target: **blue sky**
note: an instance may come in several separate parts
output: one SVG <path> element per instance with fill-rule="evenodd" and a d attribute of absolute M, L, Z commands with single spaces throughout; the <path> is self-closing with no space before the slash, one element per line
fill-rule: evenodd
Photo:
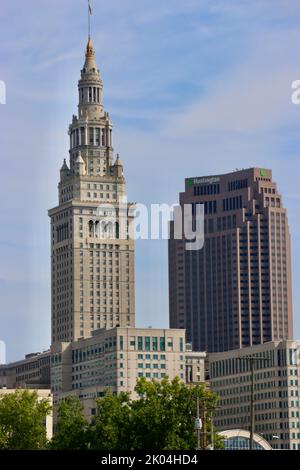
<path fill-rule="evenodd" d="M 300 188 L 300 107 L 291 103 L 291 82 L 300 77 L 300 8 L 297 0 L 131 0 L 93 0 L 92 34 L 97 60 L 104 83 L 104 103 L 114 123 L 114 146 L 124 162 L 129 200 L 146 203 L 176 203 L 185 177 L 227 172 L 237 168 L 255 166 L 272 168 L 288 211 L 292 237 L 293 283 L 295 338 L 300 338 L 300 296 L 298 287 L 300 276 Z M 2 0 L 0 12 L 0 78 L 7 84 L 7 105 L 0 105 L 1 138 L 0 235 L 0 338 L 7 342 L 8 361 L 20 358 L 26 353 L 47 348 L 50 341 L 50 253 L 48 209 L 56 204 L 59 171 L 63 158 L 68 157 L 68 125 L 77 106 L 77 82 L 83 62 L 87 35 L 87 0 L 40 0 L 14 1 Z M 136 248 L 136 284 L 137 326 L 168 326 L 167 244 L 161 241 L 138 241 Z"/>

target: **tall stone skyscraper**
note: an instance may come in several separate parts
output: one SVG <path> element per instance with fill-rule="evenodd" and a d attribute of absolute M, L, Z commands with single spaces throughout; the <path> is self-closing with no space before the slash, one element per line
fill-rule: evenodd
<path fill-rule="evenodd" d="M 290 237 L 286 209 L 283 207 L 281 197 L 273 180 L 271 170 L 253 168 L 222 175 L 185 179 L 185 192 L 180 193 L 180 205 L 192 204 L 194 214 L 197 204 L 204 204 L 205 220 L 204 247 L 198 251 L 185 251 L 185 239 L 179 240 L 172 239 L 173 224 L 171 221 L 171 238 L 169 242 L 169 282 L 170 328 L 187 328 L 187 341 L 191 342 L 193 349 L 214 352 L 224 351 L 281 339 L 292 339 L 293 331 L 292 316 L 291 271 Z"/>
<path fill-rule="evenodd" d="M 78 86 L 79 95 L 78 116 L 74 115 L 69 130 L 70 141 L 69 164 L 65 160 L 60 171 L 60 179 L 58 187 L 59 205 L 49 211 L 51 222 L 52 317 L 52 343 L 75 340 L 81 337 L 90 336 L 92 330 L 117 326 L 135 326 L 134 285 L 134 242 L 128 236 L 120 237 L 120 219 L 119 203 L 126 195 L 122 164 L 119 156 L 114 160 L 112 144 L 112 124 L 108 112 L 104 111 L 102 101 L 103 84 L 96 63 L 92 42 L 89 37 L 85 55 L 85 60 Z M 122 208 L 127 213 L 130 206 L 125 203 Z M 113 218 L 112 205 L 116 211 Z"/>

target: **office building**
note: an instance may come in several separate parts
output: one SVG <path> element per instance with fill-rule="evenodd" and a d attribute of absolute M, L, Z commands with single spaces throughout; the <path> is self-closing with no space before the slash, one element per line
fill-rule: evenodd
<path fill-rule="evenodd" d="M 191 343 L 193 350 L 213 352 L 219 352 L 293 337 L 290 236 L 286 209 L 284 208 L 281 196 L 273 179 L 271 170 L 251 168 L 223 175 L 219 175 L 185 179 L 185 192 L 180 193 L 180 207 L 190 203 L 195 217 L 199 203 L 204 209 L 204 247 L 199 250 L 186 250 L 186 239 L 174 239 L 174 222 L 171 222 L 171 237 L 169 241 L 169 282 L 170 328 L 186 328 L 187 341 Z"/>
<path fill-rule="evenodd" d="M 31 353 L 26 355 L 24 359 L 7 364 L 0 365 L 0 388 L 14 389 L 17 388 L 42 389 L 50 389 L 50 372 L 51 354 L 50 349 L 41 353 Z"/>
<path fill-rule="evenodd" d="M 110 329 L 101 329 L 93 332 L 91 337 L 67 343 L 61 343 L 53 348 L 51 374 L 52 389 L 56 404 L 63 398 L 69 395 L 76 395 L 84 405 L 86 414 L 89 418 L 95 411 L 95 399 L 104 396 L 105 390 L 109 390 L 113 393 L 131 392 L 132 399 L 136 396 L 134 391 L 137 380 L 141 378 L 160 380 L 167 376 L 172 380 L 177 376 L 184 382 L 186 377 L 185 352 L 185 334 L 184 330 L 141 328 L 127 328 L 117 327 Z"/>
<path fill-rule="evenodd" d="M 227 431 L 231 429 L 239 429 L 250 430 L 251 378 L 251 369 L 250 358 L 257 358 L 254 362 L 254 419 L 255 427 L 254 431 L 268 441 L 273 449 L 287 449 L 300 450 L 300 400 L 299 396 L 300 386 L 300 341 L 284 340 L 220 353 L 212 353 L 208 355 L 209 364 L 210 384 L 211 390 L 218 394 L 220 398 L 217 414 L 214 420 L 215 426 L 221 431 Z"/>

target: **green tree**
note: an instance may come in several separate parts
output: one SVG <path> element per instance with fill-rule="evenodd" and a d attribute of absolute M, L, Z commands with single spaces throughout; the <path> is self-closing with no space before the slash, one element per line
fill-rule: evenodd
<path fill-rule="evenodd" d="M 49 447 L 56 450 L 78 450 L 87 448 L 87 434 L 88 423 L 84 416 L 84 410 L 82 405 L 77 397 L 69 396 L 62 400 L 59 405 L 57 413 L 57 421 L 54 435 Z"/>
<path fill-rule="evenodd" d="M 51 407 L 46 399 L 39 400 L 37 393 L 27 390 L 16 390 L 15 392 L 6 394 L 0 399 L 0 449 L 13 450 L 33 450 L 45 448 L 47 443 L 45 422 L 47 415 L 51 412 Z"/>
<path fill-rule="evenodd" d="M 132 423 L 132 431 L 134 435 L 134 449 L 169 450 L 191 450 L 196 448 L 195 420 L 197 412 L 197 399 L 198 397 L 204 419 L 204 423 L 207 427 L 209 418 L 215 411 L 218 400 L 217 396 L 212 392 L 205 389 L 204 385 L 194 386 L 189 386 L 183 383 L 177 378 L 171 381 L 166 378 L 159 383 L 153 380 L 150 382 L 144 379 L 140 379 L 137 384 L 136 389 L 139 398 L 132 403 L 133 414 Z"/>
<path fill-rule="evenodd" d="M 97 400 L 96 414 L 88 425 L 84 417 L 82 406 L 77 398 L 69 397 L 62 401 L 59 407 L 56 431 L 50 447 L 56 449 L 126 450 L 194 450 L 196 446 L 195 420 L 197 413 L 197 399 L 200 406 L 200 411 L 207 437 L 207 444 L 211 444 L 211 418 L 215 412 L 218 400 L 217 396 L 202 385 L 196 386 L 188 386 L 177 378 L 171 381 L 166 378 L 160 382 L 153 380 L 149 382 L 142 378 L 136 384 L 137 400 L 131 400 L 129 392 L 116 395 L 107 390 L 104 397 Z M 214 448 L 222 448 L 222 443 L 214 431 Z"/>
<path fill-rule="evenodd" d="M 130 398 L 129 394 L 122 392 L 117 395 L 112 394 L 111 392 L 107 391 L 104 397 L 97 400 L 97 413 L 93 418 L 89 428 L 88 434 L 89 448 L 95 450 L 128 450 L 132 449 L 131 429 L 132 417 L 132 412 Z"/>

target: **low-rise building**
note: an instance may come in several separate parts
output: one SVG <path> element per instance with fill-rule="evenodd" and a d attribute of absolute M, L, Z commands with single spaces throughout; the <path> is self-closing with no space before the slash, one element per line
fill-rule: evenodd
<path fill-rule="evenodd" d="M 0 388 L 14 389 L 17 388 L 27 388 L 50 389 L 50 374 L 51 352 L 52 351 L 48 350 L 41 353 L 31 353 L 26 355 L 24 359 L 7 364 L 0 365 Z"/>
<path fill-rule="evenodd" d="M 206 375 L 205 370 L 206 372 L 206 362 L 207 356 L 206 352 L 193 351 L 189 349 L 187 344 L 185 356 L 186 370 L 186 383 L 194 384 L 205 383 Z"/>
<path fill-rule="evenodd" d="M 299 395 L 300 387 L 299 383 L 300 367 L 300 341 L 283 340 L 220 353 L 211 353 L 208 357 L 209 361 L 210 387 L 220 398 L 218 411 L 215 420 L 215 425 L 219 430 L 242 429 L 250 430 L 251 376 L 251 358 L 255 358 L 254 365 L 254 411 L 255 431 L 267 440 L 274 449 L 295 449 L 300 450 L 300 402 Z"/>
<path fill-rule="evenodd" d="M 61 343 L 53 346 L 52 353 L 51 382 L 55 403 L 67 395 L 77 395 L 84 404 L 87 416 L 94 413 L 95 405 L 95 399 L 104 395 L 106 389 L 110 389 L 114 394 L 122 391 L 130 392 L 134 398 L 137 379 L 142 378 L 160 380 L 167 376 L 171 379 L 178 377 L 185 382 L 186 375 L 185 352 L 185 330 L 179 329 L 162 329 L 146 328 L 114 327 L 116 328 L 95 330 L 90 337 L 67 343 Z"/>

